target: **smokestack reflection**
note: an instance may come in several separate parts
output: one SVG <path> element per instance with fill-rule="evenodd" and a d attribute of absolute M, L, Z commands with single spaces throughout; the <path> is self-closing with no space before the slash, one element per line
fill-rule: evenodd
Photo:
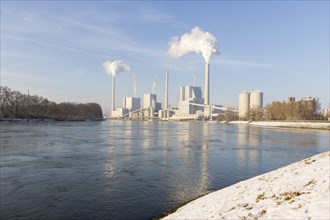
<path fill-rule="evenodd" d="M 239 157 L 238 163 L 242 168 L 255 169 L 256 169 L 257 163 L 261 156 L 260 151 L 257 147 L 260 146 L 261 139 L 259 134 L 260 130 L 259 128 L 253 127 L 246 125 L 239 125 L 238 128 L 237 140 L 239 148 L 237 152 L 238 154 L 238 159 Z"/>

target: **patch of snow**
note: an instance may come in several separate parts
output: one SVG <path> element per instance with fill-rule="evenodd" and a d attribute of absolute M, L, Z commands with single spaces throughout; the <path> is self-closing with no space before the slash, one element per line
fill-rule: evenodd
<path fill-rule="evenodd" d="M 330 219 L 330 192 L 329 175 L 330 151 L 328 151 L 292 164 L 279 169 L 238 183 L 228 187 L 209 194 L 195 200 L 180 208 L 175 212 L 163 219 L 252 219 L 256 218 L 269 219 Z"/>
<path fill-rule="evenodd" d="M 258 126 L 275 127 L 281 127 L 298 128 L 302 128 L 321 129 L 326 129 L 330 130 L 330 123 L 322 122 L 287 122 L 267 121 L 257 121 L 253 122 L 243 121 L 232 121 L 228 123 L 235 124 L 246 124 Z"/>

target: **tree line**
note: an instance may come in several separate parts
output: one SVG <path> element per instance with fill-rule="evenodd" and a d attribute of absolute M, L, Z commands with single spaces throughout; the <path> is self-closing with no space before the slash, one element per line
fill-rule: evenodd
<path fill-rule="evenodd" d="M 33 119 L 45 119 L 64 120 L 68 121 L 89 120 L 99 120 L 103 118 L 102 110 L 99 104 L 95 103 L 87 103 L 87 104 L 67 102 L 60 103 L 58 104 L 45 98 L 36 95 L 22 94 L 21 92 L 13 90 L 5 86 L 0 86 L 0 118 L 10 118 Z"/>
<path fill-rule="evenodd" d="M 314 99 L 310 98 L 311 99 L 296 101 L 290 101 L 286 102 L 282 101 L 275 101 L 269 104 L 262 109 L 258 108 L 251 109 L 247 114 L 247 119 L 256 121 L 265 120 L 280 120 L 289 121 L 312 120 L 326 120 L 330 115 L 324 115 L 320 112 L 321 104 L 318 99 Z"/>
<path fill-rule="evenodd" d="M 326 120 L 328 116 L 322 115 L 320 111 L 321 109 L 321 104 L 318 99 L 311 99 L 306 100 L 285 102 L 275 101 L 265 107 L 263 111 L 255 110 L 252 114 L 252 119 L 257 118 L 264 118 L 268 120 Z"/>
<path fill-rule="evenodd" d="M 324 114 L 320 113 L 321 105 L 318 99 L 309 98 L 309 99 L 297 101 L 290 101 L 286 102 L 282 101 L 275 101 L 268 105 L 263 108 L 253 108 L 249 110 L 243 120 L 253 121 L 272 120 L 294 121 L 307 120 L 328 120 L 330 113 Z M 217 116 L 217 121 L 233 121 L 239 119 L 237 112 L 229 109 L 222 113 Z"/>

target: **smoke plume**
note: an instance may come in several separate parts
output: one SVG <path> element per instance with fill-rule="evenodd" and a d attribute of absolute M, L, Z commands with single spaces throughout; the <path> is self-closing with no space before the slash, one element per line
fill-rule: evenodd
<path fill-rule="evenodd" d="M 180 57 L 187 53 L 191 53 L 193 52 L 202 54 L 203 57 L 206 63 L 209 63 L 211 58 L 214 54 L 219 54 L 219 48 L 217 40 L 213 35 L 208 32 L 206 32 L 202 31 L 199 27 L 196 27 L 192 29 L 190 33 L 187 33 L 183 35 L 179 38 L 180 37 L 173 37 L 169 43 L 169 48 L 168 53 L 173 57 Z"/>
<path fill-rule="evenodd" d="M 155 92 L 157 86 L 157 82 L 155 81 L 153 81 L 152 86 L 152 93 L 156 93 Z"/>
<path fill-rule="evenodd" d="M 195 86 L 196 80 L 196 76 L 193 72 L 192 75 L 192 80 L 193 86 Z"/>
<path fill-rule="evenodd" d="M 155 93 L 157 87 L 158 75 L 159 74 L 155 74 L 153 78 L 154 78 L 152 85 L 152 93 Z"/>
<path fill-rule="evenodd" d="M 134 73 L 132 73 L 131 77 L 132 77 L 133 91 L 133 97 L 136 97 L 136 93 L 137 81 L 136 74 Z"/>
<path fill-rule="evenodd" d="M 112 75 L 114 77 L 118 74 L 130 71 L 130 66 L 122 61 L 120 60 L 117 60 L 113 61 L 108 61 L 103 63 L 103 67 L 108 75 Z"/>

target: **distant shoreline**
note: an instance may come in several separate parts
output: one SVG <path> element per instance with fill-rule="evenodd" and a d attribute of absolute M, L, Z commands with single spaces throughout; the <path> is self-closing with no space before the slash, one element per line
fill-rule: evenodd
<path fill-rule="evenodd" d="M 295 122 L 275 121 L 251 121 L 253 122 L 245 121 L 232 121 L 230 122 L 221 122 L 219 123 L 239 124 L 243 124 L 256 126 L 265 127 L 269 127 L 288 128 L 292 128 L 309 129 L 328 130 L 330 130 L 330 122 Z"/>
<path fill-rule="evenodd" d="M 53 119 L 48 119 L 40 118 L 30 119 L 22 118 L 24 119 L 18 118 L 2 118 L 4 119 L 0 119 L 0 122 L 77 122 L 94 121 L 103 121 L 107 119 L 95 119 L 77 120 L 71 120 Z"/>

